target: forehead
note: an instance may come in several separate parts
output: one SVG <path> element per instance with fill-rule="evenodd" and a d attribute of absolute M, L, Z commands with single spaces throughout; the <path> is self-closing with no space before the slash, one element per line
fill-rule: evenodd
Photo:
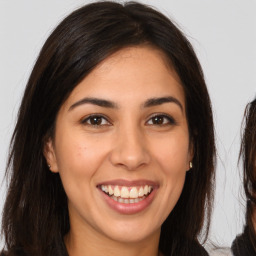
<path fill-rule="evenodd" d="M 163 51 L 155 47 L 148 45 L 139 45 L 141 46 L 126 47 L 114 53 L 102 61 L 97 66 L 93 71 L 94 75 L 101 75 L 105 76 L 109 72 L 114 73 L 118 66 L 120 69 L 125 68 L 133 63 L 134 67 L 138 65 L 140 67 L 139 73 L 143 70 L 143 66 L 149 73 L 156 74 L 169 73 L 177 82 L 181 84 L 180 78 L 173 67 L 171 61 Z"/>
<path fill-rule="evenodd" d="M 83 96 L 99 97 L 106 98 L 111 97 L 111 100 L 119 101 L 124 99 L 137 100 L 142 100 L 146 98 L 159 97 L 170 95 L 178 97 L 180 101 L 184 104 L 184 91 L 179 77 L 163 52 L 155 48 L 147 46 L 140 46 L 136 47 L 127 47 L 116 52 L 102 61 L 84 78 L 82 82 L 78 84 L 72 92 L 67 101 L 71 104 L 71 102 L 77 100 Z"/>

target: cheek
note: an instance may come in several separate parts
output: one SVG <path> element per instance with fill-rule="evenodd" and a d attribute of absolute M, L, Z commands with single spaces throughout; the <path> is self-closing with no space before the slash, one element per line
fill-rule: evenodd
<path fill-rule="evenodd" d="M 77 177 L 79 178 L 82 176 L 92 177 L 98 168 L 101 164 L 108 149 L 101 143 L 97 142 L 97 139 L 92 140 L 91 138 L 87 138 L 84 136 L 72 134 L 72 136 L 68 136 L 67 133 L 64 137 L 63 135 L 60 140 L 58 140 L 56 156 L 58 168 L 59 172 L 61 176 L 67 175 L 73 178 Z"/>
<path fill-rule="evenodd" d="M 107 150 L 106 146 L 100 145 L 101 143 L 97 142 L 97 139 L 89 139 L 84 136 L 73 134 L 70 137 L 67 133 L 65 136 L 60 137 L 60 140 L 56 140 L 57 144 L 56 146 L 57 150 L 56 155 L 58 169 L 62 182 L 65 191 L 69 200 L 69 205 L 77 209 L 79 209 L 81 202 L 87 210 L 89 207 L 89 202 L 85 200 L 84 195 L 87 195 L 87 198 L 93 198 L 92 192 L 95 185 L 95 177 L 97 176 L 97 172 L 104 161 Z"/>
<path fill-rule="evenodd" d="M 170 209 L 172 209 L 176 203 L 180 195 L 183 188 L 185 179 L 186 173 L 188 169 L 189 153 L 189 142 L 187 134 L 181 134 L 181 136 L 176 136 L 172 137 L 168 140 L 167 138 L 164 140 L 159 141 L 158 148 L 155 152 L 155 159 L 157 159 L 157 163 L 162 171 L 161 175 L 163 175 L 163 182 L 162 186 L 163 186 L 165 192 L 164 197 L 170 204 Z"/>
<path fill-rule="evenodd" d="M 172 175 L 170 176 L 182 174 L 187 171 L 188 167 L 189 157 L 189 143 L 188 139 L 185 138 L 188 136 L 184 136 L 183 139 L 179 139 L 179 137 L 175 137 L 171 139 L 166 138 L 166 139 L 158 142 L 158 146 L 156 150 L 155 151 L 155 157 L 157 160 L 159 165 L 161 165 L 162 169 L 165 173 L 165 175 Z"/>
<path fill-rule="evenodd" d="M 189 150 L 188 152 L 189 143 L 186 134 L 180 137 L 176 137 L 165 138 L 165 140 L 158 140 L 158 147 L 155 149 L 154 154 L 156 160 L 159 167 L 160 172 L 158 174 L 161 178 L 161 199 L 162 205 L 158 205 L 159 209 L 159 216 L 163 216 L 163 220 L 167 217 L 174 208 L 176 204 L 180 197 L 184 184 L 186 175 L 188 158 Z"/>

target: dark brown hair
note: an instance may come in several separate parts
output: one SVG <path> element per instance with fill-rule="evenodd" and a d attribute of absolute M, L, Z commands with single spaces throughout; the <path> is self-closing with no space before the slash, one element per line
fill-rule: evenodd
<path fill-rule="evenodd" d="M 242 157 L 243 164 L 244 189 L 247 201 L 246 212 L 246 223 L 248 230 L 248 235 L 251 242 L 256 252 L 256 234 L 253 223 L 256 223 L 255 215 L 256 207 L 256 99 L 248 104 L 245 111 L 245 125 L 242 140 L 240 154 L 241 159 Z"/>
<path fill-rule="evenodd" d="M 194 244 L 198 243 L 198 236 L 204 230 L 205 237 L 207 237 L 212 206 L 214 178 L 215 152 L 214 132 L 210 99 L 206 87 L 201 67 L 190 43 L 174 24 L 167 17 L 150 7 L 134 2 L 129 2 L 122 5 L 114 2 L 97 2 L 85 6 L 73 12 L 59 24 L 46 41 L 40 53 L 27 84 L 18 115 L 18 119 L 12 139 L 11 148 L 7 173 L 10 177 L 10 183 L 2 220 L 7 255 L 57 255 L 56 248 L 62 243 L 63 237 L 69 230 L 69 221 L 67 205 L 67 199 L 58 174 L 52 174 L 49 170 L 43 155 L 43 148 L 46 136 L 54 136 L 54 129 L 55 119 L 61 106 L 78 83 L 96 67 L 100 62 L 113 53 L 125 47 L 148 44 L 162 51 L 170 62 L 170 66 L 175 69 L 181 80 L 185 94 L 187 118 L 191 142 L 194 150 L 193 167 L 187 174 L 183 190 L 178 202 L 162 226 L 160 241 L 160 249 L 164 254 L 181 256 L 192 255 Z"/>

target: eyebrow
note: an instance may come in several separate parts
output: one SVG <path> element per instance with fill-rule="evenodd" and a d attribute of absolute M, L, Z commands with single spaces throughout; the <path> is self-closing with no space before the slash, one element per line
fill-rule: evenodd
<path fill-rule="evenodd" d="M 143 105 L 143 107 L 150 107 L 160 105 L 166 103 L 174 103 L 178 105 L 183 112 L 183 107 L 181 103 L 177 98 L 170 96 L 167 97 L 163 97 L 155 98 L 148 99 Z"/>
<path fill-rule="evenodd" d="M 102 107 L 109 108 L 113 108 L 117 109 L 119 108 L 117 104 L 111 101 L 103 99 L 95 98 L 90 98 L 86 97 L 76 102 L 72 105 L 70 106 L 69 111 L 81 105 L 86 104 L 91 104 L 96 105 Z M 165 103 L 174 103 L 179 106 L 182 111 L 183 111 L 183 107 L 181 103 L 177 98 L 170 96 L 166 97 L 161 97 L 151 98 L 145 101 L 144 105 L 143 103 L 142 106 L 144 108 L 152 107 L 154 106 L 161 105 Z"/>
<path fill-rule="evenodd" d="M 96 98 L 83 98 L 72 105 L 70 106 L 69 111 L 73 109 L 78 106 L 85 104 L 91 104 L 96 105 L 101 107 L 110 108 L 118 108 L 116 104 L 113 102 L 107 100 Z"/>

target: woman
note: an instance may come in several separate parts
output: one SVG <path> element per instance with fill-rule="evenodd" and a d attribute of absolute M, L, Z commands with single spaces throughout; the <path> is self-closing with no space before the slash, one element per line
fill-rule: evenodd
<path fill-rule="evenodd" d="M 191 45 L 169 19 L 151 8 L 135 2 L 121 4 L 110 2 L 100 2 L 87 5 L 70 14 L 52 33 L 43 47 L 29 79 L 21 105 L 13 138 L 8 170 L 11 179 L 3 216 L 3 231 L 6 242 L 4 255 L 192 255 L 208 255 L 198 241 L 199 234 L 206 239 L 210 221 L 213 192 L 215 148 L 211 106 L 201 68 Z"/>
<path fill-rule="evenodd" d="M 247 256 L 256 254 L 256 249 L 255 214 L 255 208 L 256 200 L 255 196 L 256 186 L 256 166 L 255 164 L 256 148 L 256 100 L 255 98 L 247 107 L 245 113 L 245 127 L 241 147 L 240 155 L 243 159 L 244 181 L 244 186 L 245 194 L 247 199 L 246 216 L 246 225 L 243 234 L 237 237 L 234 241 L 232 245 L 232 251 L 235 256 L 241 256 L 245 255 Z"/>

